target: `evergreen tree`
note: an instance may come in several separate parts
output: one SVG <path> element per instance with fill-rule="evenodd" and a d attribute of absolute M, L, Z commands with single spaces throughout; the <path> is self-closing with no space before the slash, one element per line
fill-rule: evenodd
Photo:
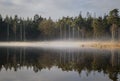
<path fill-rule="evenodd" d="M 118 9 L 114 9 L 110 11 L 109 14 L 108 19 L 108 23 L 112 24 L 111 25 L 111 28 L 112 40 L 118 40 L 118 31 L 119 21 L 119 17 L 118 13 L 119 13 Z"/>

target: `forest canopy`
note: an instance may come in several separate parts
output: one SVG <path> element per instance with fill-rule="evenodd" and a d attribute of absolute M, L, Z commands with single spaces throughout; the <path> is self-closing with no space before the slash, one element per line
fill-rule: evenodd
<path fill-rule="evenodd" d="M 103 16 L 97 17 L 94 16 L 94 18 L 88 11 L 86 17 L 83 17 L 81 13 L 77 16 L 76 17 L 72 17 L 66 16 L 68 17 L 61 17 L 63 18 L 56 20 L 58 21 L 54 21 L 49 17 L 48 19 L 44 18 L 37 14 L 32 18 L 29 18 L 25 19 L 16 15 L 13 17 L 7 15 L 4 19 L 1 14 L 0 17 L 0 41 L 26 41 L 49 40 L 62 39 L 66 40 L 69 39 L 86 40 L 84 39 L 95 40 L 111 40 L 118 41 L 120 38 L 120 18 L 119 11 L 118 9 L 114 9 L 108 12 L 110 13 Z"/>

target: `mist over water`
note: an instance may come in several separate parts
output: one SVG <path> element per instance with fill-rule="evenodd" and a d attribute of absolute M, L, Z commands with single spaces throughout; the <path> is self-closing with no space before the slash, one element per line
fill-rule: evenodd
<path fill-rule="evenodd" d="M 92 38 L 85 38 L 85 34 L 84 30 L 79 30 L 79 28 L 69 27 L 68 26 L 68 30 L 60 27 L 58 36 L 58 40 L 52 39 L 50 36 L 41 38 L 41 41 L 33 41 L 27 40 L 26 32 L 24 27 L 24 32 L 20 31 L 20 38 L 15 35 L 15 41 L 11 41 L 8 34 L 7 38 L 7 42 L 0 42 L 0 60 L 1 58 L 0 67 L 0 80 L 2 81 L 6 81 L 10 80 L 15 81 L 66 81 L 115 81 L 120 80 L 120 53 L 119 48 L 115 48 L 110 44 L 114 45 L 115 42 L 108 41 L 108 39 L 106 42 L 107 36 L 104 37 L 104 36 L 99 39 L 99 41 L 96 39 L 92 40 Z M 102 48 L 106 47 L 110 49 Z"/>
<path fill-rule="evenodd" d="M 93 12 L 87 12 L 85 17 L 80 11 L 79 15 L 73 17 L 65 16 L 55 21 L 50 18 L 52 17 L 46 18 L 43 17 L 36 13 L 33 18 L 28 17 L 26 18 L 20 17 L 16 14 L 14 17 L 9 15 L 9 14 L 4 17 L 0 14 L 0 81 L 120 81 L 120 18 L 119 9 L 116 8 L 110 11 L 102 16 L 97 17 L 95 13 L 92 15 Z M 22 6 L 25 7 L 29 6 L 29 2 L 28 4 L 22 0 L 9 2 L 6 0 L 5 2 L 2 0 L 0 3 L 1 4 L 5 5 L 4 9 L 10 9 L 6 7 L 12 7 L 12 5 L 15 5 L 22 9 Z M 79 10 L 75 4 L 70 7 L 71 1 L 74 3 L 75 1 L 69 0 L 63 1 L 61 0 L 60 4 L 55 7 L 60 7 L 60 5 L 64 7 L 61 7 L 64 11 L 68 8 L 73 9 L 72 6 L 75 6 Z M 41 2 L 41 5 L 37 4 L 31 0 L 37 7 L 39 9 L 40 6 L 45 8 L 46 4 L 52 9 L 57 3 L 54 1 L 50 1 L 46 0 Z M 80 0 L 76 0 L 82 5 L 88 4 L 87 5 L 88 8 L 92 0 L 89 2 L 88 0 L 84 1 Z M 94 0 L 93 1 L 95 5 L 92 4 L 93 8 L 96 5 L 96 1 Z M 47 10 L 47 14 L 49 14 L 49 10 Z M 28 13 L 35 13 L 32 11 Z M 66 6 L 64 6 L 65 4 L 68 7 L 64 8 Z M 30 6 L 34 6 L 31 3 Z M 111 8 L 109 5 L 109 9 Z M 104 2 L 108 3 L 107 1 Z M 9 10 L 7 11 L 13 11 Z M 102 10 L 97 10 L 100 11 Z M 66 12 L 61 12 L 64 13 Z"/>
<path fill-rule="evenodd" d="M 67 40 L 69 41 L 65 40 L 61 40 L 57 41 L 47 41 L 33 42 L 1 42 L 0 45 L 1 46 L 5 47 L 3 46 L 17 47 L 37 47 L 48 48 L 52 48 L 50 47 L 55 48 L 57 48 L 55 47 L 60 48 L 74 48 L 81 47 L 82 42 L 75 40 L 76 41 L 71 40 L 73 41 Z M 84 42 L 83 41 L 83 43 L 84 43 Z"/>
<path fill-rule="evenodd" d="M 66 40 L 42 41 L 35 41 L 29 42 L 31 41 L 17 42 L 0 42 L 0 60 L 1 58 L 0 67 L 0 80 L 2 81 L 6 81 L 10 80 L 15 81 L 39 81 L 37 80 L 44 81 L 119 81 L 120 79 L 120 56 L 120 52 L 119 48 L 114 48 L 108 47 L 108 49 L 100 47 L 101 43 L 103 44 L 102 46 L 106 45 L 106 42 L 103 41 L 99 41 L 99 42 L 87 40 L 88 41 L 82 40 L 76 40 L 68 39 L 70 40 L 64 39 Z M 111 41 L 106 41 L 109 43 L 111 43 Z M 99 48 L 95 46 L 97 46 L 98 44 Z M 94 45 L 95 47 L 91 46 Z"/>

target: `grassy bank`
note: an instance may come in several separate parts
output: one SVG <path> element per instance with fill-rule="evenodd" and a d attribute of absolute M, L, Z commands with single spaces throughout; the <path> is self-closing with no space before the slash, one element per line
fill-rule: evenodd
<path fill-rule="evenodd" d="M 82 44 L 80 45 L 83 47 L 89 47 L 102 48 L 120 48 L 120 42 L 108 41 L 96 41 L 92 42 L 85 42 Z"/>

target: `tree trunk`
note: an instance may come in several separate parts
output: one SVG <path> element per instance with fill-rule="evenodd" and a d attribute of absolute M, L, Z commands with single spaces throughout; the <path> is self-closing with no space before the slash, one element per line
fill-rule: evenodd
<path fill-rule="evenodd" d="M 113 24 L 111 28 L 112 39 L 113 41 L 117 41 L 118 39 L 118 28 L 116 24 Z"/>

